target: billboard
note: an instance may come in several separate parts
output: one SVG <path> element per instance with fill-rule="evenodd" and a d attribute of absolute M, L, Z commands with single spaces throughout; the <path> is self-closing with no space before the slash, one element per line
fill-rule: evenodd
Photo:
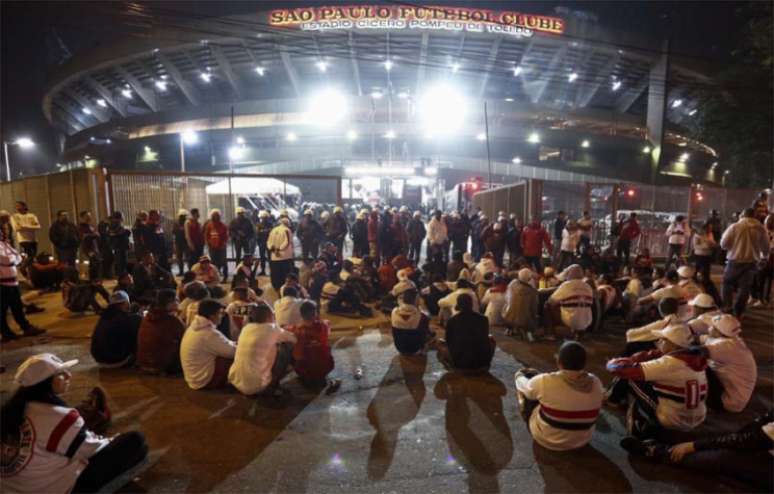
<path fill-rule="evenodd" d="M 461 31 L 511 35 L 521 37 L 531 37 L 535 32 L 540 33 L 558 35 L 564 32 L 565 24 L 562 18 L 511 11 L 497 11 L 473 8 L 427 6 L 350 5 L 352 6 L 306 7 L 270 10 L 268 22 L 272 27 L 295 28 L 307 31 L 317 31 L 359 29 L 407 29 Z"/>

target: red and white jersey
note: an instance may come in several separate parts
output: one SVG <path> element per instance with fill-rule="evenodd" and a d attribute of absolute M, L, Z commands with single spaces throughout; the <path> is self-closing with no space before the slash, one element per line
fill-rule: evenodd
<path fill-rule="evenodd" d="M 549 300 L 558 303 L 561 307 L 561 316 L 563 324 L 574 331 L 583 331 L 591 325 L 592 319 L 593 289 L 583 280 L 569 280 L 564 282 L 554 291 Z"/>
<path fill-rule="evenodd" d="M 712 318 L 723 314 L 723 312 L 719 310 L 709 311 L 694 318 L 687 322 L 688 327 L 689 327 L 694 335 L 700 335 L 707 334 L 712 324 Z"/>
<path fill-rule="evenodd" d="M 16 267 L 21 263 L 22 259 L 20 253 L 5 241 L 0 241 L 0 285 L 9 286 L 17 286 L 18 284 Z"/>
<path fill-rule="evenodd" d="M 530 417 L 529 426 L 533 438 L 543 447 L 553 450 L 567 450 L 579 448 L 587 444 L 591 439 L 596 421 L 602 405 L 604 391 L 600 380 L 592 374 L 582 371 L 571 371 L 561 370 L 556 372 L 540 374 L 530 379 L 520 376 L 516 378 L 516 389 L 528 399 L 540 401 Z"/>
<path fill-rule="evenodd" d="M 597 288 L 602 304 L 603 312 L 607 312 L 615 307 L 617 299 L 617 292 L 615 287 L 611 285 L 599 285 Z"/>
<path fill-rule="evenodd" d="M 715 338 L 703 336 L 702 341 L 703 345 L 709 350 L 709 367 L 715 372 L 723 387 L 721 398 L 725 410 L 733 412 L 741 412 L 747 405 L 754 390 L 757 378 L 757 366 L 753 354 L 741 338 L 735 338 L 721 337 Z"/>
<path fill-rule="evenodd" d="M 658 397 L 656 409 L 657 418 L 663 427 L 670 429 L 689 431 L 704 422 L 706 415 L 706 408 L 705 403 L 707 391 L 707 380 L 704 370 L 698 371 L 691 368 L 689 364 L 679 358 L 668 354 L 653 360 L 642 362 L 640 366 L 645 380 L 651 382 L 654 390 Z"/>
<path fill-rule="evenodd" d="M 684 279 L 679 282 L 679 285 L 682 289 L 685 295 L 687 300 L 692 300 L 698 295 L 704 293 L 704 291 L 696 282 L 691 279 Z"/>
<path fill-rule="evenodd" d="M 665 329 L 667 326 L 680 323 L 679 316 L 671 314 L 661 319 L 640 327 L 627 330 L 626 333 L 626 342 L 646 342 L 655 341 L 659 338 L 653 334 L 653 331 Z"/>
<path fill-rule="evenodd" d="M 248 317 L 251 310 L 256 304 L 246 301 L 234 301 L 229 304 L 225 310 L 229 318 L 230 324 L 230 337 L 233 341 L 237 341 L 240 333 L 243 327 L 247 322 Z"/>
<path fill-rule="evenodd" d="M 27 406 L 25 420 L 21 427 L 19 445 L 3 445 L 3 459 L 0 474 L 4 491 L 10 492 L 51 493 L 69 493 L 79 476 L 88 464 L 88 459 L 109 444 L 110 440 L 97 435 L 86 429 L 84 420 L 76 409 L 37 402 L 30 402 Z"/>
<path fill-rule="evenodd" d="M 684 289 L 678 285 L 669 285 L 654 291 L 649 295 L 657 302 L 666 298 L 673 298 L 678 300 L 679 305 L 678 314 L 683 321 L 688 320 L 692 314 L 692 309 L 688 304 L 689 299 Z"/>

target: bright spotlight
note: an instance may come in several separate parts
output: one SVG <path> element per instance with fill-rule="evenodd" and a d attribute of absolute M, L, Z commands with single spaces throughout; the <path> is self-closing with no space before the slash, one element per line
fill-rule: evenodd
<path fill-rule="evenodd" d="M 229 158 L 233 160 L 237 160 L 242 158 L 244 154 L 244 148 L 240 146 L 231 146 L 228 151 Z"/>
<path fill-rule="evenodd" d="M 85 107 L 84 106 L 82 110 L 84 114 L 91 115 L 92 113 L 92 112 L 89 108 Z"/>
<path fill-rule="evenodd" d="M 159 81 L 155 81 L 155 86 L 161 91 L 166 91 L 167 87 L 167 82 L 162 80 L 157 80 Z"/>
<path fill-rule="evenodd" d="M 682 153 L 679 158 L 679 161 L 684 162 L 688 160 L 690 158 L 690 154 L 688 153 Z"/>
<path fill-rule="evenodd" d="M 261 66 L 257 66 L 255 69 L 255 72 L 260 76 L 264 76 L 266 70 L 265 68 Z"/>
<path fill-rule="evenodd" d="M 650 154 L 651 150 L 652 149 L 648 146 L 644 146 L 646 147 L 643 147 L 642 152 L 644 154 Z"/>
<path fill-rule="evenodd" d="M 374 91 L 371 93 L 371 97 L 374 99 L 380 99 L 383 97 L 383 93 L 382 93 L 379 91 Z"/>
<path fill-rule="evenodd" d="M 349 130 L 346 135 L 347 139 L 351 141 L 354 140 L 356 140 L 358 136 L 357 132 L 354 130 Z"/>
<path fill-rule="evenodd" d="M 107 106 L 107 104 L 105 100 L 101 98 L 96 100 L 97 103 L 99 107 L 106 108 Z"/>
<path fill-rule="evenodd" d="M 16 140 L 15 143 L 18 146 L 22 149 L 30 149 L 36 146 L 33 140 L 28 137 L 23 137 Z"/>
<path fill-rule="evenodd" d="M 328 89 L 312 96 L 309 101 L 309 109 L 306 114 L 307 122 L 314 125 L 323 126 L 330 126 L 338 123 L 348 114 L 348 102 L 346 97 L 340 92 L 334 89 Z"/>
<path fill-rule="evenodd" d="M 534 132 L 530 133 L 527 139 L 527 142 L 534 144 L 540 143 L 540 136 L 537 132 Z"/>
<path fill-rule="evenodd" d="M 237 144 L 242 145 L 246 144 L 245 143 L 245 139 L 241 136 L 238 136 L 236 139 Z"/>
<path fill-rule="evenodd" d="M 584 148 L 589 148 L 590 146 L 590 141 L 588 140 L 583 140 L 581 144 L 581 147 Z"/>
<path fill-rule="evenodd" d="M 517 66 L 513 68 L 513 76 L 515 77 L 519 76 L 522 72 L 523 69 L 519 66 Z"/>
<path fill-rule="evenodd" d="M 384 63 L 385 70 L 389 71 L 393 68 L 394 64 L 391 60 L 386 60 Z"/>
<path fill-rule="evenodd" d="M 514 98 L 510 97 L 506 97 L 505 100 L 507 102 L 513 102 L 515 101 Z"/>
<path fill-rule="evenodd" d="M 198 135 L 195 131 L 191 130 L 185 130 L 181 135 L 182 138 L 184 143 L 188 145 L 192 145 L 197 143 L 198 141 Z"/>
<path fill-rule="evenodd" d="M 132 91 L 129 89 L 122 89 L 121 92 L 124 98 L 125 97 L 127 99 L 131 99 L 132 97 Z"/>
<path fill-rule="evenodd" d="M 476 134 L 476 139 L 480 141 L 485 141 L 486 139 L 487 138 L 485 133 L 483 132 Z"/>
<path fill-rule="evenodd" d="M 515 157 L 512 159 L 512 163 L 515 164 L 521 164 L 522 161 L 520 157 Z"/>
<path fill-rule="evenodd" d="M 290 142 L 293 142 L 297 140 L 297 135 L 293 132 L 288 132 L 286 135 L 286 140 Z"/>
<path fill-rule="evenodd" d="M 207 72 L 203 72 L 200 74 L 200 78 L 206 83 L 210 83 L 211 81 L 212 76 L 211 73 Z"/>
<path fill-rule="evenodd" d="M 612 85 L 612 90 L 614 91 L 618 91 L 620 88 L 622 84 L 621 81 L 614 81 Z"/>
<path fill-rule="evenodd" d="M 677 108 L 681 106 L 683 102 L 681 99 L 677 99 L 672 102 L 672 108 Z"/>
<path fill-rule="evenodd" d="M 698 110 L 695 109 L 691 110 L 688 114 L 689 116 L 693 116 L 698 112 L 696 111 Z"/>
<path fill-rule="evenodd" d="M 442 84 L 431 88 L 419 99 L 418 104 L 420 119 L 425 131 L 435 134 L 448 134 L 457 131 L 465 122 L 467 102 L 464 96 L 452 86 Z"/>
<path fill-rule="evenodd" d="M 328 67 L 328 63 L 324 61 L 319 61 L 316 63 L 316 67 L 317 67 L 319 71 L 324 73 L 326 72 Z"/>
<path fill-rule="evenodd" d="M 394 139 L 396 138 L 396 134 L 393 130 L 389 130 L 384 134 L 384 138 L 389 139 Z"/>
<path fill-rule="evenodd" d="M 568 77 L 568 81 L 572 83 L 573 82 L 578 78 L 578 74 L 576 72 L 572 72 Z"/>

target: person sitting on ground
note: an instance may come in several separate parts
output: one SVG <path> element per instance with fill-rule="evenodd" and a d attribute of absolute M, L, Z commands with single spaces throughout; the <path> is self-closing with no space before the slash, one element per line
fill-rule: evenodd
<path fill-rule="evenodd" d="M 290 327 L 289 331 L 295 335 L 297 340 L 293 347 L 293 367 L 300 380 L 305 386 L 320 387 L 327 384 L 331 390 L 340 386 L 340 381 L 325 380 L 335 366 L 329 343 L 330 326 L 328 322 L 320 319 L 318 315 L 317 307 L 313 302 L 306 300 L 301 304 L 300 311 L 303 320 L 300 324 Z"/>
<path fill-rule="evenodd" d="M 293 346 L 296 341 L 296 336 L 275 324 L 273 310 L 266 304 L 258 304 L 253 306 L 246 325 L 242 329 L 236 347 L 236 354 L 233 364 L 228 372 L 228 381 L 242 393 L 246 395 L 254 395 L 260 393 L 276 396 L 282 396 L 282 391 L 279 386 L 280 381 L 287 373 L 292 362 Z"/>
<path fill-rule="evenodd" d="M 119 291 L 111 295 L 108 307 L 101 315 L 91 337 L 91 354 L 96 362 L 105 367 L 121 367 L 133 363 L 137 350 L 137 337 L 142 318 L 139 314 L 130 311 L 131 305 L 129 297 L 125 292 Z"/>
<path fill-rule="evenodd" d="M 676 271 L 671 270 L 666 273 L 664 280 L 665 285 L 655 289 L 649 294 L 637 300 L 636 305 L 630 315 L 630 323 L 644 316 L 646 320 L 652 320 L 654 317 L 649 314 L 662 298 L 673 298 L 677 300 L 680 306 L 679 313 L 681 320 L 687 320 L 690 316 L 690 308 L 687 304 L 688 299 L 684 290 L 679 285 L 679 276 Z"/>
<path fill-rule="evenodd" d="M 0 413 L 0 425 L 3 455 L 3 467 L 0 473 L 4 491 L 33 493 L 50 492 L 96 492 L 145 460 L 148 450 L 143 434 L 136 431 L 125 432 L 110 438 L 100 436 L 93 431 L 99 425 L 97 420 L 87 421 L 88 416 L 86 403 L 79 409 L 69 407 L 60 396 L 68 392 L 72 376 L 69 369 L 78 364 L 77 360 L 63 361 L 51 352 L 30 356 L 18 368 L 14 379 L 20 386 L 3 407 Z M 101 397 L 93 400 L 94 417 L 109 417 L 109 412 L 104 402 L 104 393 L 96 387 L 92 394 Z"/>
<path fill-rule="evenodd" d="M 180 354 L 180 346 L 186 328 L 182 320 L 177 317 L 178 309 L 178 302 L 174 289 L 163 289 L 158 291 L 154 303 L 140 324 L 137 337 L 137 352 L 136 363 L 139 368 L 145 372 L 153 374 L 165 373 L 170 374 L 177 374 L 181 371 Z"/>
<path fill-rule="evenodd" d="M 459 279 L 456 284 L 456 289 L 438 301 L 438 303 L 440 310 L 440 316 L 442 324 L 457 313 L 458 300 L 461 295 L 469 295 L 473 305 L 473 309 L 477 314 L 480 310 L 479 301 L 474 289 L 474 286 L 468 280 Z"/>
<path fill-rule="evenodd" d="M 724 410 L 737 413 L 743 411 L 749 402 L 755 387 L 757 378 L 757 367 L 754 356 L 741 337 L 741 324 L 737 318 L 729 314 L 714 316 L 708 335 L 701 335 L 700 340 L 708 355 L 709 361 L 709 367 L 706 372 L 708 384 L 707 404 L 711 409 Z"/>
<path fill-rule="evenodd" d="M 398 281 L 392 288 L 389 293 L 380 299 L 379 308 L 384 314 L 389 315 L 393 309 L 397 307 L 399 302 L 399 298 L 406 290 L 417 290 L 416 284 L 410 279 L 410 275 L 414 273 L 411 268 L 403 268 L 398 271 L 397 274 Z"/>
<path fill-rule="evenodd" d="M 83 313 L 90 307 L 95 313 L 100 314 L 103 310 L 95 298 L 98 293 L 104 301 L 109 304 L 110 295 L 99 280 L 89 281 L 80 281 L 78 271 L 74 268 L 68 268 L 64 273 L 64 278 L 62 288 L 63 306 L 73 313 Z"/>
<path fill-rule="evenodd" d="M 188 303 L 185 306 L 184 312 L 181 304 L 181 314 L 184 314 L 183 321 L 187 327 L 191 325 L 198 314 L 200 302 L 210 297 L 210 294 L 205 285 L 198 281 L 197 284 L 191 286 L 186 299 Z"/>
<path fill-rule="evenodd" d="M 231 340 L 237 341 L 240 333 L 247 320 L 249 314 L 255 303 L 248 300 L 248 287 L 236 287 L 232 292 L 233 300 L 226 308 L 226 313 L 229 319 L 229 335 Z"/>
<path fill-rule="evenodd" d="M 585 348 L 579 342 L 567 341 L 560 346 L 556 360 L 558 371 L 547 373 L 538 373 L 530 369 L 520 369 L 516 374 L 515 383 L 523 419 L 528 422 L 531 435 L 536 442 L 547 449 L 560 451 L 571 450 L 583 447 L 590 442 L 601 407 L 604 393 L 602 383 L 595 375 L 585 371 L 587 356 Z"/>
<path fill-rule="evenodd" d="M 539 281 L 538 288 L 541 290 L 546 290 L 551 289 L 557 287 L 563 282 L 556 277 L 556 271 L 552 266 L 548 266 L 544 268 L 543 277 Z"/>
<path fill-rule="evenodd" d="M 651 256 L 650 252 L 648 248 L 643 248 L 635 258 L 633 266 L 634 270 L 639 274 L 640 278 L 645 278 L 650 277 L 652 273 L 654 268 L 654 262 Z"/>
<path fill-rule="evenodd" d="M 194 264 L 191 269 L 196 275 L 196 280 L 200 281 L 209 287 L 219 284 L 221 279 L 218 267 L 213 264 L 209 256 L 204 255 L 200 257 L 198 263 Z"/>
<path fill-rule="evenodd" d="M 394 266 L 390 263 L 388 258 L 385 258 L 383 264 L 378 268 L 377 273 L 379 281 L 379 286 L 382 293 L 389 293 L 394 285 L 398 282 L 397 275 L 397 271 Z"/>
<path fill-rule="evenodd" d="M 505 326 L 505 321 L 503 318 L 503 309 L 506 304 L 506 292 L 508 285 L 507 278 L 496 276 L 491 287 L 488 288 L 481 299 L 482 306 L 485 306 L 485 315 L 489 322 L 489 327 L 498 326 Z"/>
<path fill-rule="evenodd" d="M 695 270 L 693 267 L 685 265 L 677 269 L 679 280 L 678 285 L 683 289 L 686 299 L 686 300 L 690 300 L 705 291 L 698 285 L 694 279 L 695 274 Z"/>
<path fill-rule="evenodd" d="M 482 281 L 490 273 L 497 273 L 499 269 L 496 263 L 494 256 L 491 252 L 486 252 L 479 263 L 475 267 L 473 273 L 473 281 L 478 282 Z"/>
<path fill-rule="evenodd" d="M 339 275 L 340 279 L 347 285 L 353 289 L 361 300 L 365 301 L 373 298 L 373 287 L 368 279 L 362 275 L 354 260 L 345 260 L 342 264 L 342 270 Z M 362 261 L 360 263 L 362 266 Z"/>
<path fill-rule="evenodd" d="M 258 288 L 257 281 L 258 260 L 255 259 L 253 253 L 248 252 L 243 255 L 241 262 L 237 266 L 234 277 L 238 276 L 242 277 L 246 280 L 248 287 L 254 290 Z"/>
<path fill-rule="evenodd" d="M 328 312 L 345 316 L 350 316 L 355 315 L 361 317 L 371 317 L 373 311 L 368 306 L 364 305 L 352 288 L 341 283 L 337 273 L 331 273 L 327 282 L 323 285 L 321 297 L 328 301 Z"/>
<path fill-rule="evenodd" d="M 459 251 L 454 251 L 452 255 L 452 260 L 448 263 L 447 267 L 446 276 L 446 280 L 450 282 L 456 282 L 459 277 L 461 271 L 467 267 L 463 260 L 463 252 Z"/>
<path fill-rule="evenodd" d="M 610 312 L 620 308 L 620 298 L 614 283 L 613 277 L 609 274 L 604 274 L 599 277 L 599 282 L 596 287 L 597 292 L 599 296 L 601 312 L 603 317 Z"/>
<path fill-rule="evenodd" d="M 284 291 L 284 295 L 274 303 L 274 308 L 276 324 L 283 328 L 299 324 L 302 320 L 300 312 L 300 306 L 304 299 L 298 298 L 298 293 L 294 287 L 287 287 Z"/>
<path fill-rule="evenodd" d="M 438 358 L 447 368 L 468 371 L 476 371 L 489 370 L 496 346 L 494 339 L 489 333 L 488 319 L 477 312 L 474 307 L 474 300 L 473 295 L 466 293 L 460 293 L 456 299 L 455 314 L 448 320 L 446 327 L 445 342 L 439 345 L 438 352 Z"/>
<path fill-rule="evenodd" d="M 132 301 L 136 303 L 136 294 L 134 286 L 134 278 L 130 273 L 126 272 L 118 276 L 117 282 L 112 291 L 114 292 L 119 291 L 123 291 L 127 293 Z"/>
<path fill-rule="evenodd" d="M 709 330 L 712 325 L 712 319 L 716 316 L 722 315 L 723 313 L 716 304 L 712 296 L 706 293 L 702 293 L 693 298 L 689 303 L 692 308 L 692 312 L 693 318 L 686 323 L 694 335 L 704 335 L 709 333 Z"/>
<path fill-rule="evenodd" d="M 625 280 L 626 284 L 623 290 L 621 302 L 624 317 L 628 317 L 629 312 L 634 308 L 637 302 L 642 296 L 644 288 L 639 272 L 635 269 L 629 269 L 629 278 Z"/>
<path fill-rule="evenodd" d="M 436 273 L 432 275 L 432 282 L 427 286 L 422 289 L 421 293 L 427 309 L 431 316 L 438 316 L 440 310 L 439 301 L 451 293 L 451 290 L 445 280 L 446 279 L 444 275 L 440 273 Z"/>
<path fill-rule="evenodd" d="M 224 312 L 223 304 L 211 299 L 204 299 L 199 304 L 197 314 L 192 323 L 185 331 L 180 347 L 180 359 L 185 381 L 191 389 L 211 389 L 223 387 L 227 384 L 229 371 L 236 352 L 236 344 L 230 340 L 217 329 L 222 320 Z"/>
<path fill-rule="evenodd" d="M 327 265 L 321 261 L 315 261 L 312 266 L 309 287 L 310 299 L 319 305 L 323 293 L 323 289 L 329 278 L 327 271 Z"/>
<path fill-rule="evenodd" d="M 196 280 L 196 274 L 190 270 L 183 273 L 180 284 L 176 288 L 176 294 L 179 301 L 183 301 L 186 297 L 185 293 L 185 289 L 188 284 Z"/>
<path fill-rule="evenodd" d="M 394 344 L 398 352 L 403 355 L 413 355 L 426 351 L 427 344 L 436 336 L 429 330 L 429 317 L 421 311 L 417 305 L 418 293 L 414 288 L 406 291 L 400 296 L 398 307 L 394 308 L 391 314 L 391 325 Z"/>
<path fill-rule="evenodd" d="M 534 341 L 534 333 L 538 327 L 539 315 L 539 295 L 537 289 L 531 284 L 533 271 L 526 267 L 519 270 L 516 278 L 510 282 L 506 290 L 505 299 L 505 305 L 502 312 L 504 321 L 508 329 L 506 333 L 510 335 L 517 331 L 530 342 Z"/>
<path fill-rule="evenodd" d="M 607 364 L 607 370 L 620 379 L 615 385 L 627 388 L 629 397 L 633 400 L 632 409 L 627 415 L 627 433 L 638 438 L 653 437 L 663 429 L 689 431 L 703 423 L 706 417 L 707 378 L 705 371 L 708 362 L 700 350 L 692 349 L 693 336 L 685 324 L 676 324 L 654 332 L 658 337 L 657 350 L 638 353 L 630 357 L 612 359 Z"/>
<path fill-rule="evenodd" d="M 683 467 L 706 474 L 714 479 L 719 475 L 724 475 L 750 484 L 762 492 L 774 492 L 774 463 L 770 452 L 774 447 L 774 409 L 754 419 L 736 432 L 725 432 L 701 437 L 692 441 L 671 445 L 651 440 L 640 440 L 633 437 L 625 437 L 619 444 L 630 453 L 644 456 L 654 461 Z"/>
<path fill-rule="evenodd" d="M 306 289 L 300 284 L 298 275 L 292 271 L 286 276 L 284 284 L 280 288 L 279 293 L 280 298 L 285 296 L 285 290 L 288 288 L 293 288 L 296 292 L 296 296 L 305 299 L 309 298 L 309 295 Z"/>
<path fill-rule="evenodd" d="M 652 350 L 656 348 L 656 343 L 659 337 L 654 331 L 664 329 L 672 325 L 681 323 L 682 321 L 679 316 L 679 303 L 677 299 L 671 298 L 664 298 L 659 301 L 658 306 L 659 314 L 661 318 L 644 326 L 630 329 L 626 331 L 626 347 L 623 356 L 630 356 L 639 352 Z"/>
<path fill-rule="evenodd" d="M 142 262 L 137 264 L 133 270 L 134 288 L 138 299 L 146 304 L 150 304 L 155 298 L 156 291 L 165 288 L 176 288 L 176 283 L 171 273 L 157 264 L 155 256 L 152 252 L 148 251 L 143 255 Z"/>
<path fill-rule="evenodd" d="M 56 292 L 60 290 L 60 286 L 62 282 L 65 265 L 55 260 L 47 252 L 42 252 L 36 256 L 29 269 L 30 281 L 35 289 L 41 290 L 41 293 Z"/>
<path fill-rule="evenodd" d="M 547 331 L 554 331 L 555 324 L 559 322 L 570 331 L 573 338 L 577 338 L 592 324 L 592 305 L 594 301 L 593 290 L 583 279 L 583 268 L 575 263 L 562 273 L 565 280 L 551 295 L 546 303 L 544 313 Z"/>

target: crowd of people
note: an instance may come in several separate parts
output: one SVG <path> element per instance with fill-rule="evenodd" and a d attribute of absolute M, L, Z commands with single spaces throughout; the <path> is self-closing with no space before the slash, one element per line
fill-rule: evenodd
<path fill-rule="evenodd" d="M 693 236 L 694 257 L 685 257 L 684 247 L 692 230 L 680 215 L 667 230 L 670 254 L 662 268 L 642 249 L 631 260 L 631 249 L 640 234 L 636 213 L 624 218 L 612 229 L 610 247 L 600 254 L 592 243 L 592 219 L 587 212 L 575 221 L 561 212 L 548 230 L 537 216 L 525 225 L 501 211 L 492 222 L 481 211 L 434 212 L 428 222 L 405 207 L 361 210 L 350 224 L 341 207 L 320 214 L 308 208 L 296 222 L 284 211 L 275 219 L 267 210 L 254 215 L 240 208 L 227 226 L 216 209 L 202 225 L 197 209 L 179 211 L 169 250 L 157 210 L 140 213 L 132 229 L 124 227 L 120 212 L 94 227 L 89 212 L 80 213 L 77 227 L 61 211 L 50 232 L 62 276 L 46 278 L 62 290 L 64 305 L 76 313 L 92 309 L 100 315 L 92 336 L 91 354 L 101 367 L 132 367 L 143 373 L 181 375 L 191 390 L 231 387 L 248 396 L 278 397 L 286 393 L 281 380 L 292 371 L 304 385 L 334 393 L 342 381 L 331 377 L 336 366 L 329 342 L 330 326 L 325 314 L 362 319 L 378 311 L 389 317 L 396 352 L 404 356 L 424 355 L 433 350 L 444 367 L 466 374 L 488 372 L 496 350 L 493 327 L 524 341 L 567 339 L 558 348 L 555 372 L 540 373 L 525 367 L 514 376 L 521 412 L 535 441 L 550 450 L 574 450 L 590 442 L 602 404 L 625 411 L 627 436 L 621 443 L 629 452 L 676 463 L 692 456 L 695 468 L 715 469 L 714 461 L 701 461 L 701 451 L 722 449 L 729 465 L 753 464 L 744 474 L 729 468 L 723 471 L 771 489 L 771 461 L 766 451 L 774 445 L 774 424 L 770 420 L 749 425 L 745 438 L 733 434 L 669 446 L 671 431 L 690 432 L 705 421 L 708 408 L 737 413 L 747 407 L 757 380 L 757 366 L 742 337 L 743 317 L 751 295 L 758 306 L 769 302 L 774 254 L 774 216 L 768 214 L 768 197 L 761 196 L 722 232 L 712 217 Z M 27 399 L 27 421 L 34 425 L 53 420 L 46 406 L 71 417 L 59 398 L 58 378 L 69 380 L 68 365 L 51 356 L 35 356 L 19 368 L 16 407 Z M 3 342 L 16 337 L 5 320 L 9 308 L 24 332 L 39 332 L 24 317 L 15 267 L 25 263 L 6 227 L 0 228 L 0 284 L 3 290 Z M 584 344 L 616 317 L 629 327 L 619 355 L 606 364 L 613 381 L 607 389 L 587 368 Z M 33 233 L 37 222 L 20 202 L 11 225 L 26 260 L 30 280 L 40 270 Z M 50 454 L 73 458 L 84 447 L 65 443 Z M 146 447 L 141 437 L 131 436 L 127 449 L 134 459 Z M 228 284 L 227 242 L 232 241 L 237 263 Z M 720 291 L 709 271 L 715 262 L 725 263 Z M 80 277 L 74 265 L 78 252 L 88 264 L 89 277 Z M 7 427 L 3 408 L 3 437 L 18 433 L 23 416 Z M 110 294 L 101 280 L 115 275 L 118 282 Z M 29 380 L 24 373 L 34 365 L 44 369 Z M 178 262 L 179 280 L 171 273 L 170 262 Z M 348 234 L 352 244 L 351 256 L 344 253 Z M 46 433 L 39 438 L 36 448 L 45 448 Z M 83 453 L 100 455 L 100 445 Z M 81 482 L 71 475 L 69 488 Z M 106 309 L 94 298 L 105 297 Z"/>

